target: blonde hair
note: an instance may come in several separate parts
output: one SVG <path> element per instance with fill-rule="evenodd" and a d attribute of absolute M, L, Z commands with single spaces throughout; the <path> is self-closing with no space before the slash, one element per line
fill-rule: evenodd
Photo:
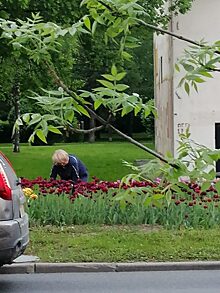
<path fill-rule="evenodd" d="M 66 161 L 68 162 L 69 158 L 69 156 L 67 152 L 61 149 L 57 150 L 56 150 L 53 155 L 52 158 L 52 160 L 54 164 L 58 164 L 63 162 Z"/>

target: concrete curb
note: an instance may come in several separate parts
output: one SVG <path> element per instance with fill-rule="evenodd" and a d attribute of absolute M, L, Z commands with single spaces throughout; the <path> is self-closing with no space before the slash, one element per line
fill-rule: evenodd
<path fill-rule="evenodd" d="M 186 270 L 220 270 L 220 261 L 198 261 L 196 262 L 153 262 L 145 263 L 147 262 L 127 263 L 18 263 L 14 263 L 11 265 L 6 265 L 0 268 L 0 274 L 21 274 L 28 273 L 26 274 L 39 273 L 66 273 L 75 272 L 73 273 L 82 272 L 121 272 L 144 271 L 163 271 Z"/>

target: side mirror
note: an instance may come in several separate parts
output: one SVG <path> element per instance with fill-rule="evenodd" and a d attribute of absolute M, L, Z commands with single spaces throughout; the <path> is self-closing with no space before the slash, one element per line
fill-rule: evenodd
<path fill-rule="evenodd" d="M 21 185 L 21 178 L 18 178 L 16 181 L 16 185 L 19 186 L 17 185 Z"/>

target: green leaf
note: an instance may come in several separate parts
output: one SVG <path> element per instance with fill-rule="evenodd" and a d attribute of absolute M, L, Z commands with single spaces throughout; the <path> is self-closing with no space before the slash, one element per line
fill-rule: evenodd
<path fill-rule="evenodd" d="M 129 106 L 127 106 L 123 108 L 121 115 L 122 117 L 127 114 L 131 112 L 133 109 L 133 107 Z"/>
<path fill-rule="evenodd" d="M 126 199 L 128 195 L 128 190 L 121 192 L 117 193 L 117 194 L 114 198 L 114 200 L 119 201 Z"/>
<path fill-rule="evenodd" d="M 170 189 L 166 192 L 165 196 L 168 206 L 170 205 L 171 201 L 172 193 Z"/>
<path fill-rule="evenodd" d="M 103 103 L 102 99 L 97 99 L 94 103 L 94 109 L 97 110 L 100 106 L 101 104 L 102 106 L 102 101 Z"/>
<path fill-rule="evenodd" d="M 151 197 L 155 200 L 159 200 L 165 197 L 164 196 L 164 195 L 160 193 L 156 194 L 155 194 Z"/>
<path fill-rule="evenodd" d="M 102 76 L 106 79 L 110 81 L 115 81 L 116 79 L 116 77 L 112 75 L 108 74 L 103 74 Z"/>
<path fill-rule="evenodd" d="M 219 195 L 220 193 L 220 181 L 218 181 L 215 183 L 215 187 Z"/>
<path fill-rule="evenodd" d="M 155 207 L 161 208 L 162 206 L 161 202 L 157 200 L 153 200 L 152 198 L 152 205 L 157 206 Z"/>
<path fill-rule="evenodd" d="M 65 110 L 64 117 L 64 118 L 70 122 L 72 122 L 74 117 L 74 111 L 70 109 L 66 111 Z"/>
<path fill-rule="evenodd" d="M 91 30 L 91 23 L 89 17 L 88 16 L 84 18 L 84 23 L 87 28 L 87 29 Z"/>
<path fill-rule="evenodd" d="M 114 89 L 114 84 L 108 81 L 104 80 L 97 80 L 97 81 L 106 87 L 110 89 Z"/>
<path fill-rule="evenodd" d="M 187 151 L 184 151 L 180 152 L 180 153 L 178 157 L 178 159 L 181 159 L 187 156 L 188 156 L 188 152 Z"/>
<path fill-rule="evenodd" d="M 117 69 L 115 65 L 113 64 L 111 68 L 111 74 L 114 76 L 118 75 L 117 74 Z"/>
<path fill-rule="evenodd" d="M 171 190 L 176 192 L 177 193 L 179 194 L 177 195 L 183 195 L 183 191 L 181 189 L 178 185 L 175 184 L 171 186 Z"/>
<path fill-rule="evenodd" d="M 77 105 L 76 108 L 79 112 L 90 118 L 90 115 L 87 110 L 80 105 Z"/>
<path fill-rule="evenodd" d="M 40 140 L 47 144 L 47 141 L 45 136 L 42 130 L 41 129 L 37 129 L 39 130 L 36 130 L 36 134 L 39 138 Z"/>
<path fill-rule="evenodd" d="M 115 78 L 118 82 L 119 81 L 121 80 L 125 77 L 127 73 L 125 72 L 121 72 L 119 73 L 115 76 Z"/>
<path fill-rule="evenodd" d="M 180 68 L 179 68 L 178 64 L 175 64 L 175 67 L 176 71 L 180 72 Z"/>
<path fill-rule="evenodd" d="M 198 87 L 196 83 L 194 82 L 192 82 L 192 84 L 197 93 L 198 93 Z"/>
<path fill-rule="evenodd" d="M 186 82 L 185 81 L 184 87 L 187 94 L 189 95 L 190 91 L 190 88 L 188 83 Z"/>
<path fill-rule="evenodd" d="M 136 38 L 131 36 L 127 36 L 126 39 L 126 41 L 132 42 L 136 42 L 139 40 Z"/>
<path fill-rule="evenodd" d="M 83 91 L 82 89 L 82 94 L 81 92 L 80 97 L 86 97 L 84 98 L 89 97 L 90 97 L 91 93 L 87 91 Z"/>
<path fill-rule="evenodd" d="M 29 126 L 35 124 L 41 120 L 42 118 L 43 117 L 39 114 L 34 114 L 31 116 L 31 120 L 28 124 Z"/>
<path fill-rule="evenodd" d="M 199 77 L 197 77 L 193 80 L 198 83 L 202 83 L 206 81 L 205 80 Z"/>
<path fill-rule="evenodd" d="M 58 134 L 62 134 L 62 133 L 58 128 L 51 125 L 48 126 L 48 131 Z"/>
<path fill-rule="evenodd" d="M 216 161 L 220 159 L 220 150 L 213 150 L 215 151 L 210 151 L 208 154 L 208 155 L 212 160 Z"/>
<path fill-rule="evenodd" d="M 48 125 L 46 120 L 42 120 L 36 127 L 36 129 L 39 128 L 40 125 L 41 127 L 45 132 L 47 129 Z"/>
<path fill-rule="evenodd" d="M 53 121 L 58 119 L 59 118 L 55 115 L 46 114 L 42 116 L 43 119 L 49 121 L 49 120 L 53 120 Z"/>
<path fill-rule="evenodd" d="M 178 86 L 179 87 L 181 87 L 183 84 L 185 80 L 185 78 L 182 78 L 179 83 Z"/>
<path fill-rule="evenodd" d="M 79 27 L 78 30 L 79 31 L 86 34 L 92 34 L 90 32 L 85 29 L 81 27 Z"/>
<path fill-rule="evenodd" d="M 123 91 L 127 89 L 128 87 L 129 89 L 129 86 L 124 84 L 117 84 L 115 87 L 116 90 L 119 91 Z"/>
<path fill-rule="evenodd" d="M 208 182 L 204 182 L 201 187 L 201 190 L 202 192 L 207 190 L 210 186 L 210 182 L 206 181 Z"/>
<path fill-rule="evenodd" d="M 179 182 L 178 185 L 180 187 L 186 189 L 186 190 L 191 192 L 191 190 L 187 184 L 182 182 Z M 173 187 L 172 186 L 172 188 L 173 188 Z"/>
<path fill-rule="evenodd" d="M 97 21 L 94 21 L 92 25 L 92 35 L 94 35 L 96 30 L 97 25 Z"/>
<path fill-rule="evenodd" d="M 183 66 L 185 70 L 189 72 L 194 70 L 194 67 L 192 65 L 188 64 L 182 64 L 182 66 Z"/>
<path fill-rule="evenodd" d="M 31 134 L 28 140 L 29 143 L 33 143 L 34 141 L 35 136 L 35 132 Z"/>
<path fill-rule="evenodd" d="M 105 21 L 104 21 L 102 16 L 101 15 L 97 17 L 96 18 L 95 20 L 100 24 L 105 25 Z M 105 35 L 107 38 L 106 34 Z M 106 42 L 106 39 L 105 40 Z"/>
<path fill-rule="evenodd" d="M 152 198 L 149 196 L 148 195 L 143 203 L 144 206 L 149 206 L 152 201 Z"/>
<path fill-rule="evenodd" d="M 23 124 L 22 120 L 20 119 L 22 118 L 18 118 L 16 121 L 16 125 L 18 126 L 22 126 Z"/>
<path fill-rule="evenodd" d="M 136 105 L 134 111 L 135 116 L 137 116 L 137 114 L 141 111 L 142 107 L 140 105 Z"/>
<path fill-rule="evenodd" d="M 80 4 L 80 8 L 81 7 L 87 3 L 89 1 L 87 0 L 82 0 Z"/>
<path fill-rule="evenodd" d="M 150 107 L 146 106 L 148 107 L 145 107 L 144 112 L 144 118 L 148 117 L 150 115 L 151 111 Z"/>
<path fill-rule="evenodd" d="M 213 78 L 212 74 L 209 73 L 209 72 L 203 71 L 205 72 L 199 72 L 199 74 L 200 74 L 207 77 L 212 78 Z"/>
<path fill-rule="evenodd" d="M 72 37 L 73 36 L 76 34 L 77 30 L 75 26 L 73 26 L 69 28 L 69 33 Z"/>
<path fill-rule="evenodd" d="M 122 54 L 122 58 L 129 61 L 133 58 L 133 56 L 127 52 L 123 51 Z"/>
<path fill-rule="evenodd" d="M 217 58 L 212 59 L 206 63 L 206 67 L 209 67 L 214 65 L 212 64 L 219 63 L 220 61 L 220 57 L 215 57 Z"/>
<path fill-rule="evenodd" d="M 130 43 L 126 42 L 125 45 L 126 48 L 131 48 L 131 49 L 140 47 L 140 44 L 136 43 Z"/>

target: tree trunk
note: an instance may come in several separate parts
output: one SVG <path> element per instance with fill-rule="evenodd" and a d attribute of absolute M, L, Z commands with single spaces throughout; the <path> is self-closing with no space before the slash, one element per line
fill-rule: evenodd
<path fill-rule="evenodd" d="M 128 119 L 127 132 L 128 136 L 133 137 L 133 119 L 134 121 L 133 117 L 134 119 L 133 113 L 129 113 L 128 115 Z"/>
<path fill-rule="evenodd" d="M 18 119 L 20 116 L 20 104 L 19 100 L 20 94 L 20 87 L 19 83 L 18 83 L 14 85 L 12 92 L 14 104 L 15 114 L 15 119 Z M 20 152 L 20 134 L 19 125 L 15 132 L 13 136 L 13 152 Z"/>
<path fill-rule="evenodd" d="M 93 131 L 89 133 L 88 140 L 90 143 L 94 143 L 96 138 L 95 135 L 95 131 Z M 89 127 L 90 129 L 94 128 L 96 123 L 95 124 L 95 120 L 94 116 L 91 115 L 90 121 L 89 123 Z"/>
<path fill-rule="evenodd" d="M 108 129 L 108 141 L 111 142 L 113 141 L 112 134 L 112 130 L 109 126 Z"/>

